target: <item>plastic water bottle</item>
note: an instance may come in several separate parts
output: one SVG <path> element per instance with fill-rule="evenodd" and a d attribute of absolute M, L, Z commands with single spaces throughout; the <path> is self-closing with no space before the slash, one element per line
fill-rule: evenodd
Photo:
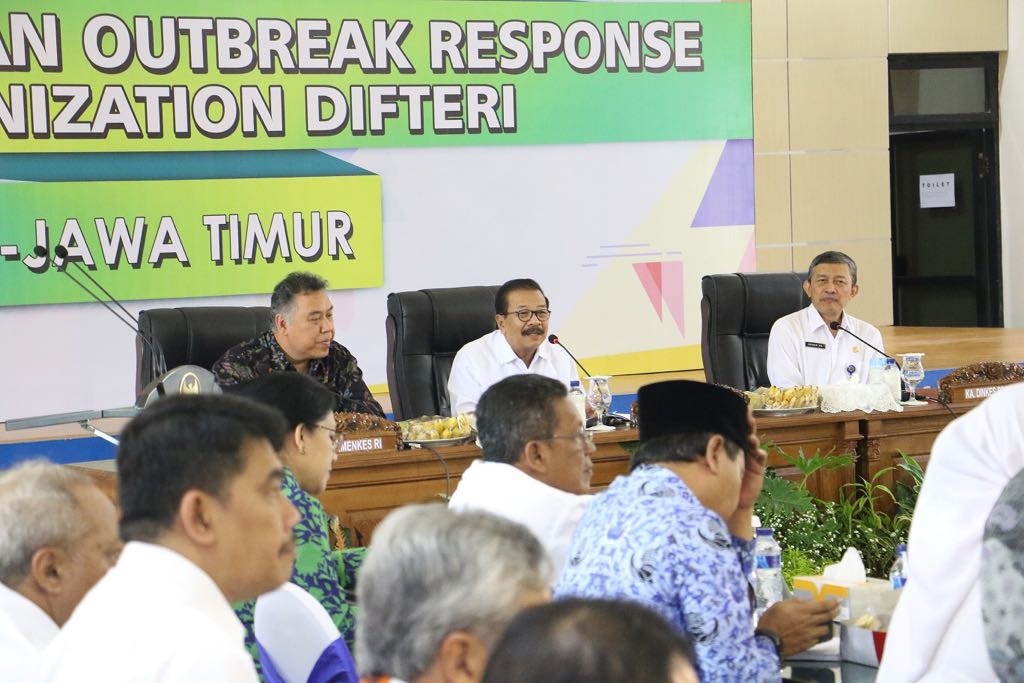
<path fill-rule="evenodd" d="M 896 360 L 888 357 L 883 374 L 884 382 L 889 388 L 894 400 L 898 403 L 901 401 L 902 384 L 901 383 L 901 374 L 896 364 Z"/>
<path fill-rule="evenodd" d="M 585 394 L 581 388 L 579 380 L 571 380 L 569 393 L 568 395 L 570 400 L 578 412 L 585 426 L 587 420 L 586 409 L 586 398 Z"/>
<path fill-rule="evenodd" d="M 887 358 L 879 357 L 875 357 L 870 361 L 868 379 L 868 384 L 884 384 L 884 379 L 883 375 L 886 365 Z"/>
<path fill-rule="evenodd" d="M 755 550 L 754 586 L 756 601 L 754 618 L 756 623 L 768 608 L 783 599 L 783 580 L 781 558 L 781 548 L 775 540 L 772 528 L 758 528 L 756 534 Z"/>
<path fill-rule="evenodd" d="M 907 557 L 907 548 L 906 544 L 902 543 L 897 545 L 896 550 L 896 557 L 889 574 L 891 585 L 894 590 L 899 589 L 905 586 L 907 581 L 907 570 L 908 566 Z"/>

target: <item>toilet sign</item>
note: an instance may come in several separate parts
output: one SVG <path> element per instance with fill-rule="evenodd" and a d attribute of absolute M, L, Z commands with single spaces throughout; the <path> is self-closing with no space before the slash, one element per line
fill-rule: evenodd
<path fill-rule="evenodd" d="M 920 175 L 919 182 L 920 208 L 948 208 L 955 207 L 955 177 L 953 173 L 942 174 Z"/>

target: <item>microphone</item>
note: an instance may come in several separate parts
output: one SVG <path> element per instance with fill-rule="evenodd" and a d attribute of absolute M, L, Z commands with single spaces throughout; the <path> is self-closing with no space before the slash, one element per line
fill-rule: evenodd
<path fill-rule="evenodd" d="M 830 329 L 836 331 L 841 330 L 852 336 L 885 357 L 893 360 L 899 370 L 902 371 L 902 367 L 899 362 L 892 356 L 880 349 L 842 325 L 837 321 L 832 321 L 829 325 Z M 908 400 L 910 394 L 905 381 L 901 376 L 901 400 Z"/>
<path fill-rule="evenodd" d="M 556 334 L 549 334 L 548 339 L 550 344 L 561 346 L 584 373 L 589 378 L 591 375 L 578 359 L 561 343 Z"/>
<path fill-rule="evenodd" d="M 51 259 L 51 265 L 66 276 L 93 299 L 102 305 L 113 315 L 135 333 L 149 348 L 155 360 L 154 367 L 154 374 L 157 378 L 167 372 L 165 356 L 163 351 L 158 342 L 141 333 L 138 319 L 134 316 L 105 288 L 97 281 L 76 261 L 70 261 L 122 311 L 123 315 L 118 312 L 88 287 L 66 270 L 57 264 L 55 260 Z M 53 249 L 55 257 L 66 260 L 68 256 L 68 252 L 65 246 L 59 245 Z M 33 251 L 35 255 L 44 258 L 48 256 L 48 249 L 38 244 Z M 163 388 L 162 383 L 157 387 L 159 394 L 163 396 Z"/>
<path fill-rule="evenodd" d="M 832 321 L 829 325 L 830 329 L 834 331 L 841 330 L 849 334 L 880 354 L 895 361 L 898 368 L 902 369 L 902 368 L 898 361 L 893 357 L 853 332 L 847 328 L 842 326 L 838 321 Z"/>

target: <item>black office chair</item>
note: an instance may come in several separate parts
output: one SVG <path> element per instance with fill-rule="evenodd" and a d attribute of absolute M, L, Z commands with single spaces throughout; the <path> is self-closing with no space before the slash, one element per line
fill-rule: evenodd
<path fill-rule="evenodd" d="M 782 272 L 778 273 L 738 273 L 710 275 L 702 277 L 702 357 L 707 381 L 748 390 L 770 385 L 767 370 L 767 353 L 770 330 L 777 319 L 809 305 L 810 301 L 802 290 L 805 273 Z"/>
<path fill-rule="evenodd" d="M 455 354 L 467 343 L 496 329 L 494 301 L 499 285 L 430 289 L 392 293 L 388 295 L 386 324 L 387 342 L 387 377 L 393 411 L 397 419 L 407 419 L 424 415 L 451 415 L 447 384 Z"/>
<path fill-rule="evenodd" d="M 167 370 L 183 365 L 194 365 L 208 369 L 230 348 L 271 329 L 272 319 L 270 307 L 216 307 L 161 308 L 139 311 L 139 330 L 163 350 Z M 137 366 L 136 395 L 158 375 L 158 363 L 149 346 L 136 337 Z"/>

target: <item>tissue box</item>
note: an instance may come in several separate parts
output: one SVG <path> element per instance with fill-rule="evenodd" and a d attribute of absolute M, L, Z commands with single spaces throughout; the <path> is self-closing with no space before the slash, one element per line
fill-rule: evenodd
<path fill-rule="evenodd" d="M 835 599 L 841 604 L 837 621 L 851 621 L 868 612 L 876 614 L 891 614 L 894 610 L 899 595 L 898 591 L 893 590 L 889 581 L 869 577 L 863 582 L 838 579 L 828 579 L 820 576 L 802 576 L 793 578 L 793 597 L 818 600 Z"/>
<path fill-rule="evenodd" d="M 886 631 L 876 631 L 843 623 L 841 627 L 840 640 L 840 656 L 842 660 L 873 667 L 878 667 L 882 659 L 886 635 Z"/>

